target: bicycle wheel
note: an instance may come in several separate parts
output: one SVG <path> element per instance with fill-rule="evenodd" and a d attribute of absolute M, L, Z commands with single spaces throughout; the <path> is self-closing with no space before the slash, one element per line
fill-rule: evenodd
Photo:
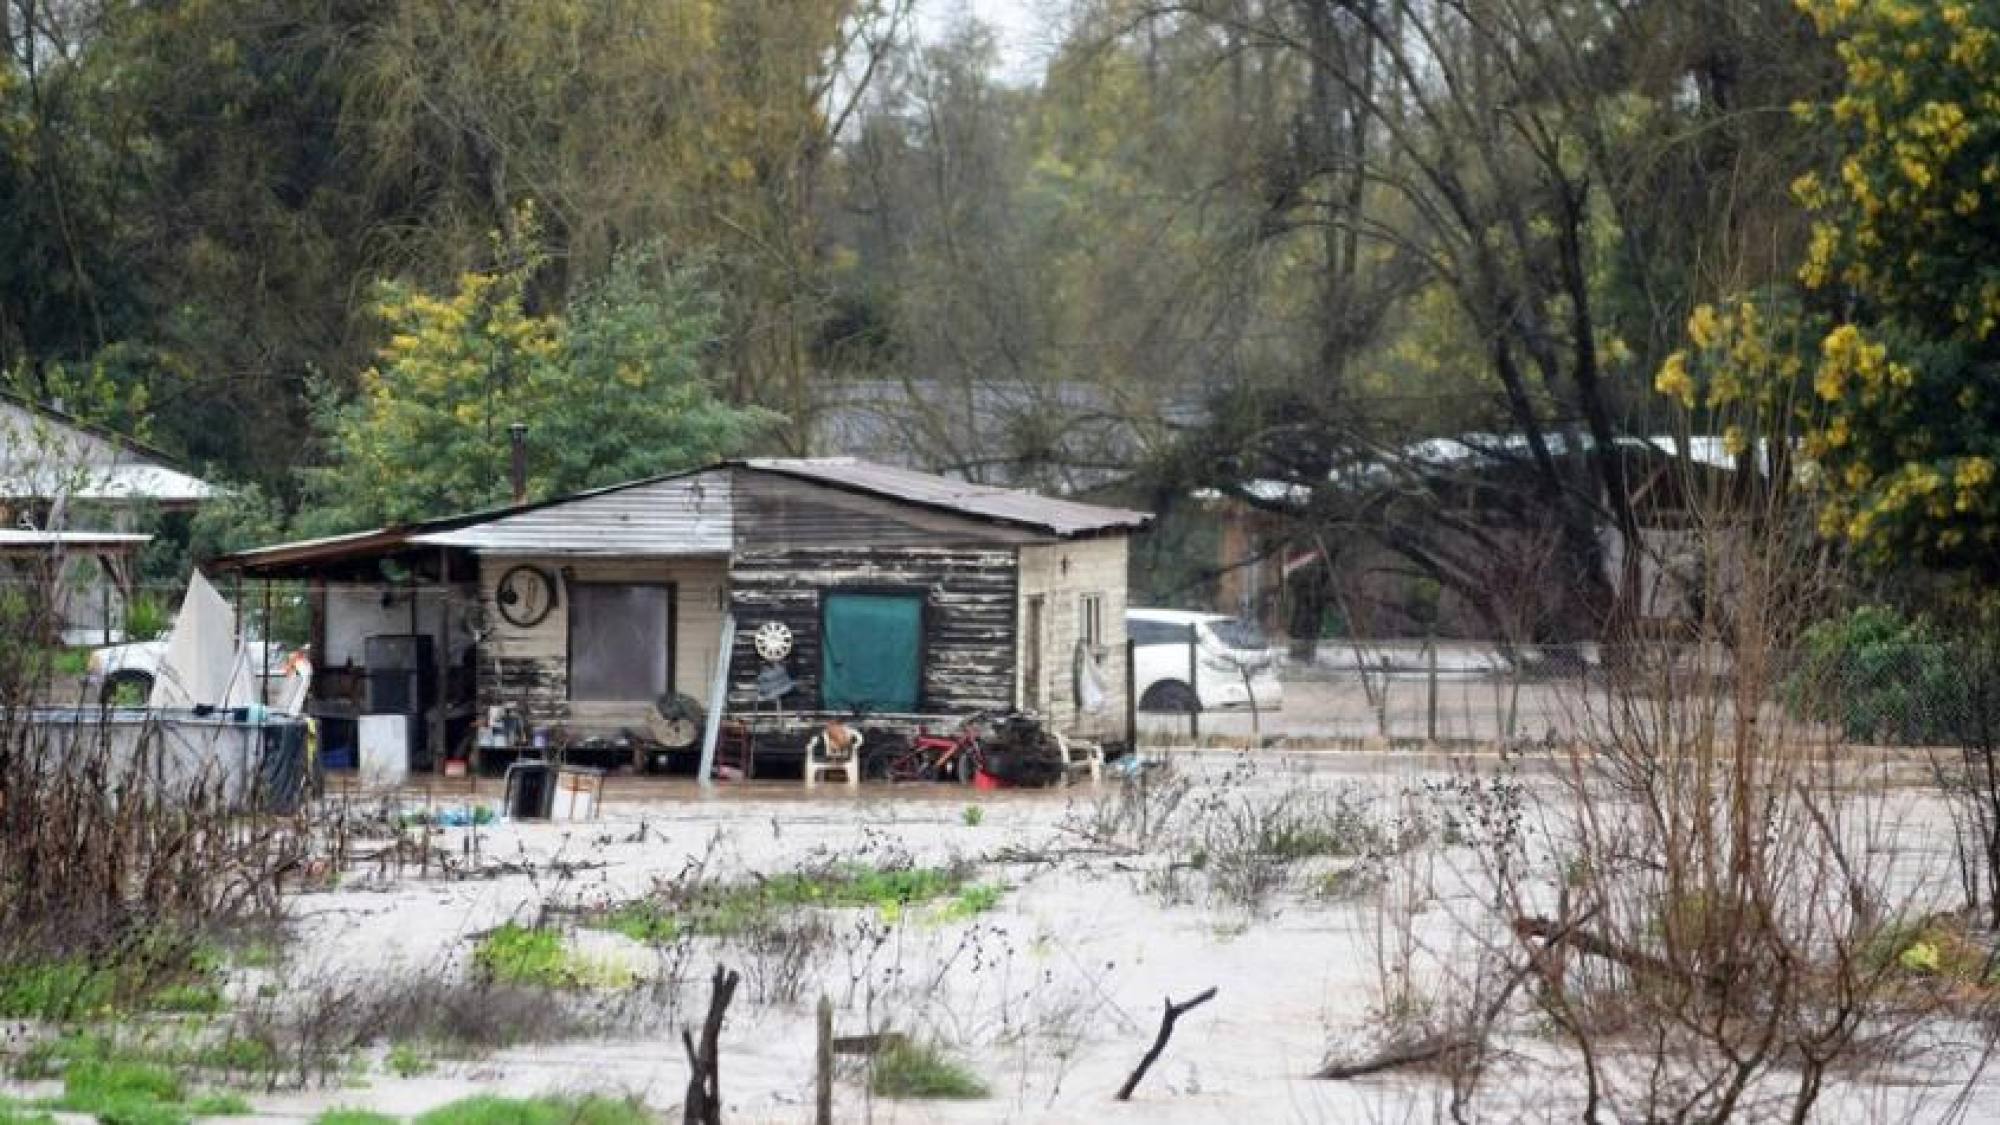
<path fill-rule="evenodd" d="M 971 785 L 980 767 L 980 752 L 976 744 L 960 749 L 953 761 L 953 770 L 956 781 L 962 785 Z"/>

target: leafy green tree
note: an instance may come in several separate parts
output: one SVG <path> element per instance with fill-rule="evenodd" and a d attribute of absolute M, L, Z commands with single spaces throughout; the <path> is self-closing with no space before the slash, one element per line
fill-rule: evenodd
<path fill-rule="evenodd" d="M 319 419 L 332 464 L 306 472 L 316 523 L 343 526 L 406 521 L 504 503 L 509 493 L 509 425 L 530 426 L 529 495 L 546 496 L 684 468 L 737 450 L 772 419 L 766 412 L 727 406 L 713 394 L 704 367 L 715 333 L 716 306 L 691 271 L 668 267 L 654 246 L 621 251 L 604 279 L 585 288 L 564 317 L 528 311 L 525 293 L 540 259 L 521 253 L 497 270 L 466 273 L 451 293 L 436 296 L 406 284 L 384 284 L 376 309 L 392 330 L 379 362 L 364 373 L 356 397 L 323 401 Z"/>

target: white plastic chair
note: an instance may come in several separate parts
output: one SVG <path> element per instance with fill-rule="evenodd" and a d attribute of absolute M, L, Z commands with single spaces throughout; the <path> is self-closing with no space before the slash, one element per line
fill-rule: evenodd
<path fill-rule="evenodd" d="M 1093 784 L 1101 782 L 1104 768 L 1104 756 L 1101 744 L 1094 741 L 1070 741 L 1059 733 L 1051 732 L 1058 746 L 1063 766 L 1063 782 L 1068 785 L 1073 772 L 1088 770 Z"/>
<path fill-rule="evenodd" d="M 816 787 L 821 774 L 831 771 L 843 771 L 849 788 L 858 788 L 860 782 L 863 736 L 861 731 L 830 723 L 807 742 L 803 769 L 805 786 L 809 788 Z M 844 747 L 833 744 L 828 737 L 828 731 L 837 727 L 849 737 Z"/>

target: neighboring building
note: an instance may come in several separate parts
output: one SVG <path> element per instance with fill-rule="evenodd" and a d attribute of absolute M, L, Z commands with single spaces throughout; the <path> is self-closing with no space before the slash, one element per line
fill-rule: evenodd
<path fill-rule="evenodd" d="M 1004 486 L 1052 489 L 1069 496 L 1117 487 L 1148 456 L 1147 426 L 1185 427 L 1199 420 L 1202 412 L 1185 404 L 1123 401 L 1107 386 L 1079 380 L 848 379 L 826 381 L 813 416 L 812 447 L 864 456 L 879 462 Z"/>
<path fill-rule="evenodd" d="M 1369 638 L 1420 635 L 1484 638 L 1491 628 L 1451 593 L 1423 580 L 1390 548 L 1346 534 L 1333 543 L 1337 572 L 1329 577 L 1321 545 L 1300 533 L 1301 521 L 1286 510 L 1305 510 L 1310 491 L 1299 484 L 1259 480 L 1243 486 L 1254 502 L 1208 490 L 1195 497 L 1202 515 L 1216 523 L 1217 608 L 1287 634 L 1299 632 L 1294 612 L 1301 582 L 1338 582 L 1345 597 L 1346 631 Z M 1539 603 L 1560 601 L 1552 589 L 1551 543 L 1522 529 L 1506 507 L 1533 493 L 1525 443 L 1517 436 L 1474 434 L 1414 443 L 1392 457 L 1357 466 L 1323 486 L 1350 506 L 1393 493 L 1427 497 L 1425 502 L 1485 531 L 1484 563 L 1507 602 L 1520 607 L 1528 627 Z M 1738 467 L 1718 437 L 1695 436 L 1688 443 L 1685 458 L 1672 436 L 1628 437 L 1619 441 L 1639 524 L 1639 627 L 1664 636 L 1693 616 L 1702 579 L 1694 525 L 1697 501 L 1690 491 L 1723 487 Z M 1616 527 L 1603 526 L 1598 533 L 1611 572 L 1621 567 L 1626 545 Z M 1551 449 L 1558 458 L 1571 456 L 1559 435 L 1550 435 Z M 1586 441 L 1574 455 L 1590 452 Z"/>
<path fill-rule="evenodd" d="M 211 485 L 181 470 L 164 454 L 129 437 L 77 420 L 55 409 L 0 396 L 0 525 L 10 537 L 0 548 L 0 564 L 15 581 L 30 581 L 55 593 L 65 639 L 73 643 L 105 643 L 122 638 L 125 610 L 134 589 L 133 558 L 151 537 L 134 531 L 152 513 L 190 511 L 214 495 Z"/>
<path fill-rule="evenodd" d="M 661 696 L 686 695 L 706 706 L 722 671 L 726 713 L 768 734 L 794 733 L 827 717 L 860 715 L 865 724 L 937 724 L 980 711 L 1035 710 L 1064 732 L 1122 739 L 1127 538 L 1151 520 L 1144 513 L 1086 505 L 843 458 L 735 461 L 517 507 L 244 552 L 216 562 L 248 579 L 307 580 L 313 591 L 316 673 L 310 712 L 335 723 L 384 709 L 388 696 L 426 719 L 427 741 L 457 750 L 468 742 L 473 719 L 504 707 L 577 740 L 645 728 Z M 1086 678 L 1105 690 L 1096 710 L 1078 705 Z M 734 644 L 721 652 L 725 615 L 734 618 Z M 413 684 L 398 670 L 421 666 Z"/>

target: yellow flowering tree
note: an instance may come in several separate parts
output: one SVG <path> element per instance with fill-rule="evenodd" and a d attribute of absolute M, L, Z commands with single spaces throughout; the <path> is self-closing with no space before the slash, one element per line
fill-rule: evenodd
<path fill-rule="evenodd" d="M 1737 420 L 1800 437 L 1797 446 L 1823 531 L 1874 562 L 1905 562 L 1993 574 L 2000 537 L 2000 491 L 1994 480 L 2000 444 L 2000 229 L 1993 193 L 2000 187 L 2000 2 L 1937 3 L 1914 0 L 1799 0 L 1819 31 L 1833 41 L 1845 74 L 1830 103 L 1793 107 L 1800 120 L 1828 130 L 1835 142 L 1827 166 L 1798 178 L 1792 192 L 1814 221 L 1799 281 L 1808 311 L 1779 329 L 1749 306 L 1698 310 L 1688 327 L 1689 347 L 1662 367 L 1655 386 L 1691 408 L 1744 407 Z"/>
<path fill-rule="evenodd" d="M 530 311 L 527 293 L 539 259 L 534 254 L 502 254 L 513 263 L 496 270 L 463 274 L 451 293 L 432 294 L 400 282 L 382 285 L 376 306 L 391 335 L 353 398 L 323 401 L 317 414 L 331 463 L 306 473 L 318 520 L 331 527 L 402 522 L 505 503 L 509 492 L 509 426 L 516 421 L 530 426 L 529 493 L 544 496 L 681 469 L 737 451 L 772 415 L 728 406 L 712 394 L 704 366 L 717 332 L 717 305 L 689 273 L 665 266 L 657 249 L 642 247 L 618 254 L 606 276 L 573 298 L 565 318 Z"/>

